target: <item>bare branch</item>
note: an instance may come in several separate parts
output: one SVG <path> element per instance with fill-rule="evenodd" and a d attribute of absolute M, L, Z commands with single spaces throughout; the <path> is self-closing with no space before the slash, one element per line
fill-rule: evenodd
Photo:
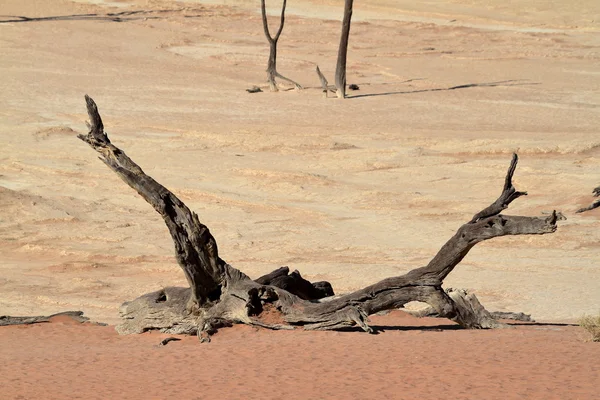
<path fill-rule="evenodd" d="M 328 81 L 324 75 L 321 71 L 318 65 L 316 67 L 316 72 L 319 78 L 322 87 L 326 97 L 328 97 L 328 94 L 329 90 L 331 90 L 334 94 L 335 92 L 335 91 L 330 89 L 328 84 Z"/>
<path fill-rule="evenodd" d="M 324 91 L 327 92 L 328 88 L 328 82 L 326 78 L 322 73 L 320 70 L 319 66 L 317 64 L 316 69 L 316 73 L 317 73 L 320 80 L 320 82 Z"/>
<path fill-rule="evenodd" d="M 280 21 L 280 25 L 276 34 L 274 38 L 275 41 L 277 42 L 280 36 L 284 26 L 285 20 L 285 12 L 287 0 L 283 0 L 282 8 L 281 13 Z"/>
<path fill-rule="evenodd" d="M 596 208 L 600 207 L 600 200 L 596 200 L 595 202 L 586 207 L 578 209 L 576 212 L 576 213 L 580 213 L 592 210 Z"/>
<path fill-rule="evenodd" d="M 505 179 L 505 183 L 501 194 L 496 201 L 486 208 L 473 216 L 470 223 L 474 223 L 479 220 L 496 215 L 507 208 L 510 203 L 519 197 L 527 195 L 527 192 L 520 192 L 516 190 L 512 183 L 512 179 L 518 162 L 518 157 L 516 152 L 513 157 Z"/>
<path fill-rule="evenodd" d="M 583 212 L 592 210 L 596 208 L 600 207 L 600 199 L 594 202 L 590 205 L 586 207 L 577 210 L 576 213 L 581 213 Z M 593 194 L 596 198 L 600 196 L 600 186 L 595 188 L 594 187 Z"/>
<path fill-rule="evenodd" d="M 78 135 L 79 138 L 87 143 L 101 155 L 101 160 L 110 168 L 126 183 L 140 194 L 163 218 L 171 234 L 175 245 L 177 261 L 183 270 L 192 290 L 191 306 L 197 306 L 206 300 L 219 295 L 223 279 L 226 263 L 219 258 L 216 241 L 206 226 L 200 223 L 198 216 L 194 213 L 175 195 L 148 175 L 121 150 L 112 144 L 103 130 L 103 124 L 95 102 L 90 97 L 86 95 L 87 110 L 91 121 L 91 129 L 87 135 Z"/>
<path fill-rule="evenodd" d="M 110 143 L 107 136 L 104 132 L 104 126 L 96 105 L 94 101 L 86 94 L 85 97 L 88 115 L 90 120 L 87 124 L 90 130 L 89 134 L 93 136 L 96 140 L 105 142 Z"/>
<path fill-rule="evenodd" d="M 261 0 L 261 10 L 263 26 L 264 32 L 267 39 L 270 43 L 275 41 L 274 40 L 270 34 L 269 30 L 267 17 L 265 0 Z"/>
<path fill-rule="evenodd" d="M 544 234 L 556 232 L 557 213 L 555 211 L 547 218 L 516 216 L 493 215 L 461 226 L 456 233 L 439 251 L 427 266 L 413 270 L 405 275 L 386 279 L 360 290 L 322 304 L 299 306 L 296 301 L 286 314 L 289 322 L 299 324 L 301 320 L 306 323 L 333 324 L 337 326 L 347 320 L 348 307 L 358 304 L 368 315 L 388 309 L 400 307 L 410 301 L 420 301 L 428 303 L 436 301 L 442 305 L 446 315 L 455 315 L 459 308 L 465 317 L 456 317 L 458 322 L 468 327 L 488 327 L 487 317 L 479 316 L 479 323 L 475 323 L 476 319 L 471 311 L 446 299 L 447 295 L 438 293 L 445 278 L 463 259 L 476 244 L 482 241 L 505 235 Z M 510 178 L 505 181 L 506 193 L 511 193 L 512 184 L 511 180 L 517 162 L 514 156 L 508 174 Z M 285 303 L 285 299 L 280 299 L 280 303 Z"/>

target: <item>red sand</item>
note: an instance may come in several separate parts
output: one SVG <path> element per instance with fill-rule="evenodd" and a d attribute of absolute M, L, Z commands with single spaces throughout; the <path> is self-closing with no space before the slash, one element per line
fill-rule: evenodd
<path fill-rule="evenodd" d="M 44 324 L 0 328 L 0 383 L 3 399 L 35 398 L 52 399 L 127 399 L 131 398 L 160 399 L 168 398 L 197 399 L 229 398 L 234 399 L 355 399 L 359 398 L 432 399 L 447 397 L 462 399 L 598 399 L 600 345 L 583 341 L 584 333 L 577 326 L 529 325 L 507 330 L 481 331 L 460 330 L 446 320 L 413 318 L 401 312 L 394 312 L 384 317 L 373 316 L 372 324 L 390 328 L 377 336 L 357 332 L 275 332 L 240 326 L 219 331 L 210 344 L 200 344 L 195 337 L 185 337 L 164 347 L 157 345 L 166 335 L 156 333 L 118 337 L 113 328 L 62 321 Z"/>

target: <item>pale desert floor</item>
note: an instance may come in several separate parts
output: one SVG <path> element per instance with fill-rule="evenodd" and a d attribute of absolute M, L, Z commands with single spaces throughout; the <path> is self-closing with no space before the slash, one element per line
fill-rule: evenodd
<path fill-rule="evenodd" d="M 340 294 L 426 264 L 458 227 L 499 196 L 512 151 L 521 155 L 515 185 L 530 194 L 512 204 L 508 214 L 536 215 L 558 209 L 568 218 L 553 235 L 499 238 L 477 245 L 446 281 L 444 286 L 471 289 L 489 310 L 529 312 L 538 321 L 569 322 L 600 309 L 600 210 L 575 215 L 574 211 L 592 202 L 591 190 L 600 184 L 600 3 L 594 0 L 508 2 L 470 0 L 415 2 L 386 0 L 355 3 L 348 62 L 348 82 L 361 86 L 345 101 L 323 98 L 314 69 L 316 65 L 333 81 L 343 0 L 293 1 L 279 45 L 278 71 L 304 84 L 307 90 L 268 92 L 264 72 L 268 50 L 255 1 L 67 0 L 42 1 L 0 0 L 0 315 L 40 315 L 82 309 L 92 320 L 115 324 L 119 305 L 144 293 L 186 282 L 174 259 L 171 239 L 159 216 L 99 161 L 93 151 L 75 136 L 86 131 L 84 93 L 96 99 L 109 136 L 150 175 L 179 195 L 213 231 L 224 260 L 254 277 L 286 264 L 311 280 L 329 280 Z M 428 332 L 395 330 L 375 337 L 353 333 L 296 334 L 255 333 L 245 328 L 222 333 L 222 347 L 240 332 L 261 342 L 261 353 L 286 345 L 277 356 L 284 357 L 317 344 L 306 354 L 317 354 L 343 336 L 349 353 L 356 342 L 388 359 L 368 359 L 381 369 L 408 357 L 409 348 L 448 348 L 456 336 L 463 360 L 452 362 L 444 352 L 429 358 L 449 363 L 445 368 L 479 369 L 470 356 L 472 341 L 527 343 L 526 361 L 538 350 L 545 360 L 577 352 L 577 362 L 599 375 L 591 356 L 599 347 L 576 338 L 578 327 L 562 327 L 557 332 L 522 328 L 499 333 L 454 331 Z M 111 328 L 70 326 L 61 330 L 52 325 L 0 330 L 3 361 L 37 342 L 42 362 L 58 347 L 75 353 L 80 339 L 114 352 L 138 351 L 141 358 L 156 339 L 116 338 Z M 191 362 L 197 343 L 187 340 L 167 346 L 155 355 L 153 373 L 160 374 L 162 353 L 174 364 Z M 512 363 L 518 369 L 520 359 L 492 355 L 478 359 L 484 364 Z M 556 335 L 554 354 L 533 345 L 550 339 L 546 335 Z M 360 398 L 360 378 L 355 371 L 347 385 Z M 213 369 L 205 366 L 177 377 L 183 380 Z M 266 92 L 250 95 L 244 89 L 259 84 Z M 238 367 L 257 372 L 250 356 Z M 279 386 L 277 380 L 264 379 L 264 390 Z M 390 369 L 397 379 L 405 380 L 403 369 Z M 585 374 L 574 373 L 582 386 Z M 493 372 L 477 379 L 492 380 Z M 390 358 L 388 346 L 399 354 Z"/>

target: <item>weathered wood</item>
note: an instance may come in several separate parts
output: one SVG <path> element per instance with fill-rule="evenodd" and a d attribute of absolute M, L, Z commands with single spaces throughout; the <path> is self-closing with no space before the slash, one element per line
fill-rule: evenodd
<path fill-rule="evenodd" d="M 519 312 L 502 312 L 496 311 L 488 312 L 473 293 L 469 293 L 463 289 L 456 289 L 448 288 L 446 291 L 455 303 L 462 303 L 464 308 L 470 309 L 480 320 L 490 327 L 505 327 L 505 324 L 491 322 L 490 318 L 497 320 L 511 320 L 527 322 L 535 322 L 530 315 Z M 417 310 L 410 310 L 404 309 L 403 311 L 420 318 L 425 317 L 442 318 L 446 318 L 447 316 L 439 314 L 437 310 L 429 304 L 427 307 Z"/>
<path fill-rule="evenodd" d="M 191 288 L 169 287 L 164 288 L 164 289 L 146 294 L 130 302 L 126 302 L 121 305 L 119 312 L 122 322 L 115 327 L 119 334 L 127 334 L 142 333 L 149 330 L 159 330 L 162 332 L 172 334 L 193 334 L 197 333 L 198 318 L 195 314 L 190 312 L 186 307 L 191 296 Z"/>
<path fill-rule="evenodd" d="M 179 338 L 173 337 L 169 337 L 164 339 L 159 343 L 159 346 L 165 346 L 169 343 L 173 341 L 178 341 L 182 340 Z"/>
<path fill-rule="evenodd" d="M 100 159 L 126 183 L 140 194 L 163 218 L 169 230 L 175 245 L 176 259 L 183 270 L 191 289 L 191 295 L 188 307 L 197 307 L 209 300 L 215 300 L 219 298 L 222 286 L 225 282 L 226 263 L 219 258 L 217 244 L 209 229 L 199 221 L 197 214 L 193 213 L 178 197 L 143 172 L 141 168 L 127 156 L 124 152 L 112 145 L 106 134 L 95 102 L 86 95 L 87 110 L 90 120 L 88 135 L 77 135 L 100 154 Z"/>
<path fill-rule="evenodd" d="M 337 98 L 345 98 L 346 94 L 346 70 L 347 52 L 350 30 L 353 7 L 353 0 L 345 0 L 344 13 L 342 24 L 342 28 L 339 48 L 338 49 L 338 54 L 335 77 L 335 83 L 337 90 Z"/>
<path fill-rule="evenodd" d="M 328 81 L 324 75 L 321 71 L 318 65 L 316 67 L 316 72 L 318 76 L 324 93 L 325 93 L 325 97 L 328 98 L 328 94 L 330 90 L 334 93 L 335 93 L 335 91 L 329 88 L 329 84 Z"/>
<path fill-rule="evenodd" d="M 257 86 L 254 86 L 245 90 L 249 93 L 258 93 L 262 92 L 262 90 L 261 88 Z"/>
<path fill-rule="evenodd" d="M 285 290 L 305 300 L 316 300 L 335 295 L 333 289 L 330 283 L 325 281 L 312 283 L 302 277 L 298 270 L 289 273 L 289 267 L 282 267 L 274 271 L 255 280 L 255 282 L 264 285 L 271 285 Z"/>
<path fill-rule="evenodd" d="M 445 278 L 478 242 L 506 235 L 525 235 L 554 233 L 558 216 L 554 210 L 547 218 L 500 215 L 512 201 L 526 193 L 516 191 L 511 181 L 519 158 L 514 154 L 501 195 L 492 205 L 479 212 L 456 232 L 425 267 L 415 269 L 402 276 L 388 278 L 357 291 L 323 301 L 315 300 L 315 289 L 325 295 L 333 294 L 332 286 L 325 282 L 309 283 L 296 271 L 289 273 L 289 268 L 283 267 L 254 280 L 228 264 L 219 257 L 216 242 L 206 226 L 172 193 L 148 176 L 121 150 L 111 144 L 103 129 L 102 121 L 93 100 L 86 96 L 91 123 L 89 135 L 78 135 L 101 155 L 101 160 L 135 190 L 160 213 L 171 233 L 176 249 L 176 257 L 188 280 L 191 288 L 168 288 L 144 295 L 130 302 L 124 303 L 120 311 L 124 321 L 116 329 L 121 333 L 137 333 L 157 328 L 164 332 L 196 334 L 206 342 L 218 328 L 235 323 L 242 323 L 274 329 L 292 329 L 297 326 L 307 330 L 332 330 L 356 325 L 368 332 L 374 331 L 368 324 L 368 316 L 381 311 L 398 308 L 411 301 L 420 301 L 431 305 L 437 314 L 451 319 L 467 328 L 490 328 L 502 326 L 481 305 L 475 296 L 462 291 L 442 290 L 442 283 Z"/>
<path fill-rule="evenodd" d="M 518 162 L 518 158 L 517 154 L 513 154 L 512 160 L 505 179 L 505 183 L 501 194 L 496 201 L 486 208 L 475 215 L 470 222 L 473 223 L 485 218 L 496 215 L 508 207 L 509 204 L 516 199 L 521 196 L 527 195 L 527 192 L 520 192 L 515 189 L 512 183 L 512 179 Z"/>
<path fill-rule="evenodd" d="M 302 86 L 296 82 L 282 75 L 277 72 L 277 47 L 278 41 L 283 29 L 285 21 L 285 12 L 287 0 L 283 0 L 283 1 L 280 19 L 280 24 L 275 36 L 271 36 L 268 24 L 268 20 L 266 12 L 266 7 L 265 0 L 261 0 L 261 13 L 264 33 L 269 43 L 270 49 L 267 67 L 267 79 L 270 86 L 270 90 L 274 92 L 278 91 L 278 86 L 276 80 L 278 78 L 293 84 L 296 89 L 302 89 Z"/>
<path fill-rule="evenodd" d="M 493 318 L 497 320 L 509 320 L 525 322 L 535 322 L 531 315 L 520 312 L 506 312 L 494 311 L 490 313 Z"/>
<path fill-rule="evenodd" d="M 576 211 L 576 213 L 581 213 L 583 212 L 592 210 L 596 208 L 600 207 L 600 199 L 598 199 L 588 206 L 586 207 L 581 208 Z M 600 196 L 600 186 L 598 187 L 597 187 L 593 190 L 593 194 L 596 198 Z"/>
<path fill-rule="evenodd" d="M 263 285 L 270 285 L 273 280 L 283 276 L 287 276 L 289 273 L 289 267 L 285 266 L 283 266 L 273 271 L 254 280 L 257 283 Z"/>
<path fill-rule="evenodd" d="M 464 290 L 459 289 L 459 290 L 448 289 L 445 292 L 456 306 L 457 314 L 456 319 L 460 326 L 482 328 L 502 328 L 509 326 L 498 321 L 483 307 L 475 295 Z"/>
<path fill-rule="evenodd" d="M 26 325 L 33 324 L 50 322 L 52 318 L 57 317 L 65 316 L 70 318 L 75 321 L 81 323 L 89 321 L 89 318 L 85 317 L 82 311 L 67 311 L 54 314 L 47 316 L 27 316 L 23 317 L 19 316 L 0 316 L 0 326 L 17 325 Z"/>

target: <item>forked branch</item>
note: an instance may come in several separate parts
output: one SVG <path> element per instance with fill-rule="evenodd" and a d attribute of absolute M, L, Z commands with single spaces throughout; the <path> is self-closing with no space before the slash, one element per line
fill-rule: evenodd
<path fill-rule="evenodd" d="M 516 199 L 527 194 L 527 192 L 520 192 L 516 190 L 512 183 L 512 179 L 518 162 L 518 157 L 516 153 L 513 156 L 512 160 L 505 179 L 505 183 L 501 194 L 496 201 L 486 208 L 475 215 L 470 222 L 474 223 L 481 219 L 496 215 L 508 208 L 509 204 Z"/>
<path fill-rule="evenodd" d="M 263 28 L 266 37 L 270 47 L 268 63 L 266 73 L 267 71 L 267 79 L 269 83 L 271 91 L 278 91 L 278 88 L 275 77 L 286 81 L 294 85 L 296 89 L 302 89 L 302 86 L 296 82 L 278 73 L 277 68 L 277 45 L 285 23 L 285 12 L 287 1 L 283 0 L 279 26 L 275 36 L 271 35 L 268 25 L 268 19 L 267 17 L 265 0 L 261 0 L 261 9 Z"/>

